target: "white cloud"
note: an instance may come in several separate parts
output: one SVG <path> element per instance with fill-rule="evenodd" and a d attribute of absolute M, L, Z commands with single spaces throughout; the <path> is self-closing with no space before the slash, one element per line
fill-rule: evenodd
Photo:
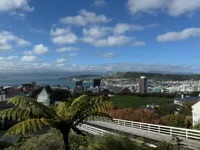
<path fill-rule="evenodd" d="M 0 61 L 10 61 L 14 60 L 18 58 L 18 56 L 8 56 L 6 57 L 0 57 Z"/>
<path fill-rule="evenodd" d="M 68 52 L 79 51 L 80 49 L 76 47 L 61 47 L 63 48 L 59 48 L 55 51 L 60 52 Z"/>
<path fill-rule="evenodd" d="M 70 52 L 69 57 L 73 57 L 77 56 L 77 53 L 71 53 Z"/>
<path fill-rule="evenodd" d="M 113 30 L 114 34 L 124 34 L 125 32 L 132 31 L 140 31 L 144 29 L 145 28 L 139 25 L 136 25 L 123 23 L 119 23 L 117 24 L 116 24 Z"/>
<path fill-rule="evenodd" d="M 105 38 L 96 39 L 91 37 L 83 37 L 82 40 L 86 43 L 88 43 L 98 47 L 105 46 L 119 46 L 129 43 L 131 40 L 131 38 L 127 36 L 121 35 L 117 36 L 109 36 Z"/>
<path fill-rule="evenodd" d="M 53 43 L 60 45 L 65 44 L 72 44 L 77 42 L 78 41 L 78 37 L 73 33 L 72 32 L 70 29 L 66 28 L 55 28 L 57 29 L 53 29 L 50 31 L 50 35 L 51 33 Z"/>
<path fill-rule="evenodd" d="M 109 19 L 104 15 L 97 15 L 97 14 L 93 12 L 89 12 L 89 11 L 82 9 L 84 10 L 80 10 L 78 15 L 76 16 L 68 16 L 64 18 L 62 18 L 61 17 L 60 22 L 65 24 L 70 25 L 85 26 L 89 24 L 104 23 L 110 22 L 109 21 Z"/>
<path fill-rule="evenodd" d="M 60 19 L 60 21 L 65 24 L 61 24 L 58 26 L 62 26 L 62 28 L 56 27 L 59 25 L 55 25 L 53 30 L 51 28 L 50 35 L 51 33 L 53 43 L 61 45 L 68 44 L 73 44 L 77 42 L 80 42 L 92 45 L 98 47 L 102 47 L 121 46 L 127 44 L 133 43 L 133 41 L 136 46 L 140 46 L 145 45 L 143 41 L 135 43 L 137 42 L 136 41 L 134 37 L 128 36 L 125 34 L 128 32 L 130 33 L 134 31 L 140 31 L 144 30 L 144 27 L 139 25 L 123 23 L 119 23 L 113 26 L 109 26 L 101 25 L 111 21 L 104 15 L 98 15 L 95 13 L 84 10 L 80 10 L 78 15 L 76 16 L 67 17 Z M 78 25 L 82 31 L 79 39 L 71 30 L 75 25 Z M 75 50 L 70 48 L 62 48 L 57 48 L 57 52 L 72 51 L 76 51 L 76 48 Z M 70 26 L 70 25 L 74 25 L 74 26 Z"/>
<path fill-rule="evenodd" d="M 31 12 L 35 9 L 33 7 L 29 6 L 29 1 L 31 0 L 0 0 L 0 13 L 3 12 L 7 12 L 12 15 L 17 15 L 23 17 L 25 16 L 25 12 Z"/>
<path fill-rule="evenodd" d="M 109 58 L 115 57 L 115 54 L 111 52 L 106 53 L 102 54 L 102 57 Z"/>
<path fill-rule="evenodd" d="M 56 63 L 62 63 L 66 62 L 66 59 L 62 58 L 60 58 L 56 60 Z"/>
<path fill-rule="evenodd" d="M 165 0 L 128 0 L 128 4 L 127 4 L 129 9 L 131 13 L 135 15 L 135 14 L 142 13 L 152 13 L 156 10 L 158 9 L 162 9 L 163 7 L 164 4 L 165 6 L 165 1 L 169 1 L 167 0 L 163 1 Z"/>
<path fill-rule="evenodd" d="M 38 55 L 47 53 L 49 50 L 48 51 L 48 47 L 44 46 L 43 44 L 38 44 L 40 45 L 35 45 L 33 49 L 33 53 Z"/>
<path fill-rule="evenodd" d="M 120 71 L 139 71 L 150 72 L 155 71 L 180 73 L 181 72 L 190 72 L 194 72 L 200 68 L 190 65 L 183 65 L 163 64 L 146 64 L 126 63 L 120 63 L 104 64 L 94 65 L 74 64 L 54 63 L 44 63 L 36 61 L 31 63 L 28 61 L 23 62 L 21 61 L 16 62 L 8 61 L 1 61 L 0 59 L 0 71 L 1 73 L 10 72 L 16 73 L 17 72 L 25 73 L 27 72 L 31 72 L 35 73 L 36 72 L 43 73 L 47 72 L 50 76 L 52 72 L 54 73 L 60 71 L 62 71 L 66 73 L 66 71 L 78 72 L 82 71 L 89 72 L 100 72 L 104 73 L 108 71 L 116 72 Z"/>
<path fill-rule="evenodd" d="M 177 16 L 190 13 L 194 13 L 196 10 L 200 10 L 200 0 L 188 0 L 190 1 L 186 0 L 172 0 L 170 4 L 169 2 L 168 13 L 172 16 Z"/>
<path fill-rule="evenodd" d="M 170 15 L 171 16 L 179 16 L 181 15 L 195 13 L 195 11 L 200 10 L 200 0 L 162 0 L 128 0 L 128 5 L 127 3 L 128 8 L 133 15 L 141 14 L 143 13 L 154 14 L 158 11 L 164 12 Z"/>
<path fill-rule="evenodd" d="M 48 47 L 47 47 L 42 44 L 38 44 L 40 45 L 36 45 L 34 46 L 32 51 L 25 51 L 24 54 L 27 55 L 31 55 L 35 54 L 36 55 L 40 55 L 48 53 L 49 51 Z"/>
<path fill-rule="evenodd" d="M 146 43 L 142 41 L 134 41 L 132 45 L 133 46 L 138 47 L 147 45 L 146 44 Z"/>
<path fill-rule="evenodd" d="M 95 26 L 92 27 L 88 29 L 84 28 L 83 27 L 83 31 L 82 31 L 84 36 L 89 37 L 96 38 L 100 38 L 106 35 L 110 32 L 111 29 L 110 28 Z"/>
<path fill-rule="evenodd" d="M 105 0 L 94 0 L 93 5 L 93 6 L 97 7 L 101 7 L 106 5 L 107 4 Z"/>
<path fill-rule="evenodd" d="M 164 34 L 162 34 L 158 36 L 157 37 L 157 41 L 160 42 L 164 42 L 177 41 L 188 39 L 188 38 L 200 36 L 200 28 L 187 28 L 179 32 L 168 32 Z"/>
<path fill-rule="evenodd" d="M 119 46 L 127 44 L 133 42 L 135 42 L 135 38 L 134 37 L 130 37 L 125 35 L 126 32 L 140 31 L 144 29 L 145 28 L 139 25 L 130 24 L 122 23 L 118 23 L 113 27 L 97 26 L 97 25 L 89 27 L 90 28 L 83 28 L 82 34 L 83 32 L 83 36 L 81 39 L 82 42 L 90 44 L 98 47 L 105 46 Z M 137 45 L 140 44 L 140 46 L 143 44 L 144 46 L 144 42 L 141 44 L 141 41 L 140 43 L 136 43 Z"/>
<path fill-rule="evenodd" d="M 55 67 L 62 67 L 66 64 L 62 63 L 58 63 L 60 64 L 55 64 Z"/>
<path fill-rule="evenodd" d="M 0 34 L 0 51 L 4 51 L 12 49 L 14 47 L 21 46 L 25 46 L 30 44 L 31 43 L 14 35 L 10 32 L 6 31 L 1 31 Z"/>
<path fill-rule="evenodd" d="M 35 56 L 30 55 L 32 56 L 22 56 L 21 59 L 22 62 L 32 62 L 37 60 L 37 57 Z"/>

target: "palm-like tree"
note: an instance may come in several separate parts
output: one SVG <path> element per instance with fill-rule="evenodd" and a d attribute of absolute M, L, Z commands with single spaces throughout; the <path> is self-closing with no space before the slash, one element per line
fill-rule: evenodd
<path fill-rule="evenodd" d="M 40 103 L 35 100 L 25 97 L 18 96 L 11 99 L 7 102 L 15 105 L 14 108 L 7 109 L 0 112 L 0 117 L 9 119 L 18 120 L 19 122 L 7 130 L 5 134 L 25 134 L 29 131 L 34 130 L 32 131 L 37 131 L 37 129 L 42 129 L 43 126 L 47 126 L 52 127 L 58 129 L 62 133 L 64 142 L 65 150 L 69 150 L 69 141 L 68 136 L 71 129 L 78 133 L 81 131 L 77 127 L 78 124 L 83 123 L 86 118 L 93 116 L 100 116 L 112 119 L 109 115 L 105 113 L 105 109 L 106 110 L 110 108 L 111 104 L 105 96 L 91 96 L 83 95 L 70 102 L 63 102 L 56 107 L 50 106 L 46 106 Z"/>

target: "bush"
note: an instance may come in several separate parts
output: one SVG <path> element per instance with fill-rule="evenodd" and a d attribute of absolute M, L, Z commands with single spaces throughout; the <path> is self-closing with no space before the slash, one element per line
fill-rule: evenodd
<path fill-rule="evenodd" d="M 176 127 L 187 127 L 188 125 L 186 116 L 177 114 L 176 115 L 172 114 L 165 116 L 162 118 L 164 125 Z"/>
<path fill-rule="evenodd" d="M 87 149 L 88 150 L 141 150 L 144 148 L 132 142 L 129 138 L 125 137 L 123 137 L 115 135 L 105 135 L 107 136 L 99 137 L 95 137 L 94 141 L 90 141 L 93 143 L 89 143 L 89 145 Z"/>
<path fill-rule="evenodd" d="M 32 149 L 39 150 L 51 150 L 49 149 L 56 150 L 64 150 L 64 145 L 61 135 L 49 133 L 47 134 L 46 134 L 39 136 L 33 137 L 28 139 L 24 139 L 24 141 L 8 148 L 5 150 L 34 150 Z"/>

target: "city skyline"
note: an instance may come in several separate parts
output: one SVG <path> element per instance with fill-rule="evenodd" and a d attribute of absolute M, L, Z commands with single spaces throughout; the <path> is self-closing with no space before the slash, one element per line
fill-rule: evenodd
<path fill-rule="evenodd" d="M 200 73 L 199 49 L 200 31 L 200 18 L 198 18 L 200 11 L 200 0 L 192 0 L 189 2 L 185 0 L 125 0 L 127 1 L 116 0 L 115 2 L 108 0 L 69 1 L 59 0 L 61 1 L 52 0 L 47 2 L 39 0 L 0 0 L 0 72 L 38 72 L 61 71 L 105 72 L 116 71 L 144 71 L 167 72 Z"/>

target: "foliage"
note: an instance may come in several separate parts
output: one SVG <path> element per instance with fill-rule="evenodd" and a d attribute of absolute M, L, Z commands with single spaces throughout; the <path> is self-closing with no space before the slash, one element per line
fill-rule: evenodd
<path fill-rule="evenodd" d="M 121 95 L 117 95 L 115 96 L 110 98 L 110 102 L 111 101 L 113 102 L 113 106 L 119 108 L 135 108 L 146 107 L 147 104 L 158 104 L 167 103 L 165 102 L 169 103 L 173 103 L 173 99 L 172 98 L 168 98 L 152 97 L 145 97 L 131 96 Z"/>
<path fill-rule="evenodd" d="M 50 98 L 52 102 L 55 101 L 64 101 L 68 100 L 71 96 L 71 94 L 68 90 L 62 89 L 57 89 L 53 90 L 50 94 Z"/>
<path fill-rule="evenodd" d="M 193 125 L 193 129 L 200 130 L 200 123 L 196 124 L 194 127 Z"/>
<path fill-rule="evenodd" d="M 158 111 L 161 115 L 165 115 L 174 114 L 174 113 L 177 109 L 177 105 L 172 103 L 170 104 L 161 105 L 158 109 Z"/>
<path fill-rule="evenodd" d="M 188 102 L 184 103 L 183 107 L 182 105 L 180 112 L 179 110 L 179 114 L 181 114 L 187 116 L 192 116 L 192 105 L 196 104 L 194 103 L 196 102 Z"/>
<path fill-rule="evenodd" d="M 99 137 L 95 137 L 94 141 L 91 142 L 88 147 L 87 150 L 138 150 L 143 148 L 141 147 L 140 147 L 133 143 L 129 138 L 125 137 L 110 135 L 105 135 L 107 136 Z"/>
<path fill-rule="evenodd" d="M 91 135 L 83 136 L 77 135 L 71 133 L 70 136 L 70 146 L 71 150 L 143 150 L 147 148 L 144 145 L 138 144 L 130 140 L 129 138 L 116 135 L 93 136 Z M 61 142 L 62 138 L 62 134 L 59 132 L 55 132 L 57 133 L 50 133 L 38 136 L 27 138 L 13 146 L 11 146 L 4 150 L 30 150 L 34 149 L 39 150 L 64 150 L 64 144 L 65 143 Z"/>
<path fill-rule="evenodd" d="M 179 150 L 179 147 L 176 145 L 171 144 L 164 142 L 160 143 L 157 147 L 156 150 Z M 182 150 L 183 150 L 183 149 L 182 148 Z"/>
<path fill-rule="evenodd" d="M 186 118 L 186 116 L 177 114 L 173 115 L 175 114 L 169 114 L 171 115 L 167 115 L 163 117 L 162 118 L 164 125 L 176 127 L 187 127 L 188 123 L 187 125 Z"/>
<path fill-rule="evenodd" d="M 179 114 L 187 116 L 192 116 L 192 108 L 182 107 L 179 112 Z"/>
<path fill-rule="evenodd" d="M 109 111 L 109 114 L 114 118 L 128 120 L 140 122 L 150 123 L 157 124 L 162 124 L 161 120 L 158 114 L 152 110 L 138 109 L 134 109 L 128 108 L 126 109 L 113 109 Z"/>
<path fill-rule="evenodd" d="M 131 93 L 131 91 L 127 88 L 126 88 L 122 89 L 122 91 L 120 93 L 120 94 L 125 95 L 130 95 Z"/>
<path fill-rule="evenodd" d="M 68 102 L 63 102 L 56 107 L 46 106 L 34 100 L 27 97 L 17 96 L 8 101 L 8 103 L 12 103 L 17 107 L 0 111 L 0 117 L 4 119 L 5 118 L 21 121 L 7 130 L 5 134 L 20 134 L 25 135 L 29 130 L 36 131 L 44 126 L 49 126 L 58 129 L 62 134 L 66 149 L 69 149 L 68 136 L 70 129 L 73 129 L 77 133 L 82 133 L 78 130 L 77 126 L 79 123 L 83 123 L 85 119 L 93 115 L 106 117 L 112 119 L 109 115 L 104 112 L 110 108 L 111 104 L 107 99 L 107 97 L 103 96 L 92 96 L 82 95 L 74 100 L 72 103 Z"/>
<path fill-rule="evenodd" d="M 44 134 L 44 135 L 32 137 L 33 138 L 23 139 L 25 140 L 13 146 L 11 146 L 5 150 L 33 150 L 31 149 L 40 150 L 48 150 L 52 149 L 53 150 L 64 150 L 64 143 L 62 141 L 62 135 L 60 134 Z"/>

